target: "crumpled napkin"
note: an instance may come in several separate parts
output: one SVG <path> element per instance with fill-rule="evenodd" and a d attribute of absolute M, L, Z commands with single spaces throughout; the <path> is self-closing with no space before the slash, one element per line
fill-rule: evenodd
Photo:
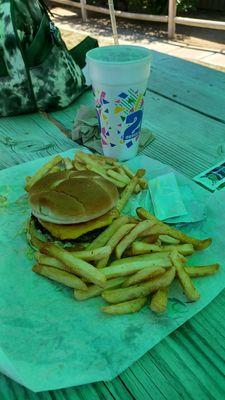
<path fill-rule="evenodd" d="M 101 144 L 101 140 L 98 129 L 98 122 L 96 114 L 95 108 L 86 106 L 87 105 L 81 105 L 80 109 L 78 110 L 76 118 L 74 122 L 74 127 L 71 133 L 72 140 L 77 141 L 84 146 L 96 151 L 101 154 L 103 153 Z M 143 127 L 141 133 L 139 145 L 139 153 L 154 140 L 155 136 L 147 127 Z"/>

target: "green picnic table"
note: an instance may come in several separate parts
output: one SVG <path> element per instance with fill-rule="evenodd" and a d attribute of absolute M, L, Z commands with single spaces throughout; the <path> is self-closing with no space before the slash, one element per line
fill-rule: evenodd
<path fill-rule="evenodd" d="M 225 320 L 224 316 L 225 302 L 225 290 L 213 302 L 181 327 L 167 337 L 116 378 L 111 381 L 97 383 L 55 391 L 44 392 L 35 394 L 0 373 L 0 400 L 28 400 L 40 399 L 44 400 L 111 399 L 195 400 L 225 399 Z M 156 138 L 142 153 L 169 165 L 190 178 L 214 164 L 225 149 L 225 74 L 205 67 L 157 52 L 153 52 L 153 65 L 145 101 L 145 119 Z M 47 115 L 43 113 L 0 119 L 0 170 L 17 164 L 63 151 L 74 147 L 74 142 L 66 136 L 71 129 L 76 113 L 81 104 L 92 104 L 92 94 L 89 90 L 67 109 Z"/>

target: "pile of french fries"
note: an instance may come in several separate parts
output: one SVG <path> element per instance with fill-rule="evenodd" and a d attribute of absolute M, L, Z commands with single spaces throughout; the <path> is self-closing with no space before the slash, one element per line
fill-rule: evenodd
<path fill-rule="evenodd" d="M 78 302 L 100 296 L 109 304 L 100 309 L 104 312 L 110 314 L 124 314 L 138 312 L 146 303 L 154 313 L 166 312 L 169 296 L 169 291 L 173 282 L 177 279 L 184 293 L 189 301 L 196 301 L 200 298 L 200 294 L 194 285 L 192 278 L 201 277 L 213 274 L 220 268 L 218 264 L 202 266 L 186 266 L 187 257 L 197 251 L 203 250 L 211 244 L 211 239 L 200 240 L 189 236 L 178 230 L 158 220 L 144 208 L 137 208 L 137 218 L 132 218 L 128 216 L 120 216 L 109 226 L 91 243 L 82 251 L 68 251 L 52 243 L 46 243 L 38 242 L 39 251 L 35 255 L 37 263 L 33 267 L 34 272 L 74 289 L 74 297 Z"/>

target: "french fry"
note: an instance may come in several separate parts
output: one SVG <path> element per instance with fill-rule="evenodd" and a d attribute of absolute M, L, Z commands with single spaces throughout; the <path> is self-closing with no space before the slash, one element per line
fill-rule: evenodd
<path fill-rule="evenodd" d="M 175 250 L 179 252 L 181 254 L 185 256 L 192 255 L 194 253 L 194 249 L 193 244 L 187 243 L 186 244 L 170 245 L 161 246 L 160 249 L 160 251 L 171 251 Z"/>
<path fill-rule="evenodd" d="M 76 289 L 74 291 L 74 296 L 76 300 L 81 301 L 91 298 L 96 297 L 100 295 L 104 289 L 96 285 L 91 285 L 85 291 Z M 126 278 L 124 277 L 120 277 L 118 278 L 112 279 L 107 281 L 106 284 L 106 289 L 118 287 L 123 283 Z"/>
<path fill-rule="evenodd" d="M 99 155 L 95 154 L 89 154 L 88 157 L 92 159 L 98 164 L 107 169 L 110 168 L 114 168 L 114 166 L 112 162 L 107 161 L 104 157 L 104 156 Z"/>
<path fill-rule="evenodd" d="M 33 266 L 32 270 L 38 274 L 60 283 L 65 284 L 64 285 L 74 289 L 86 290 L 87 286 L 81 279 L 74 275 L 65 271 L 60 270 L 56 268 L 39 264 L 37 264 Z"/>
<path fill-rule="evenodd" d="M 132 230 L 131 230 L 129 234 L 124 237 L 117 246 L 115 250 L 116 258 L 121 258 L 121 257 L 124 252 L 133 242 L 141 233 L 147 229 L 151 228 L 152 224 L 150 221 L 147 220 L 139 222 Z"/>
<path fill-rule="evenodd" d="M 130 176 L 131 180 L 135 175 L 129 168 L 127 165 L 123 164 L 122 167 L 125 172 L 129 178 Z"/>
<path fill-rule="evenodd" d="M 86 170 L 85 164 L 82 163 L 76 160 L 74 160 L 73 163 L 74 168 L 78 171 L 82 171 Z"/>
<path fill-rule="evenodd" d="M 130 180 L 130 179 L 122 174 L 119 173 L 111 169 L 108 169 L 107 171 L 107 175 L 125 184 L 125 185 L 129 184 Z"/>
<path fill-rule="evenodd" d="M 113 169 L 117 167 L 113 167 L 113 166 L 108 164 L 104 161 L 98 161 L 100 164 L 103 169 L 104 167 L 104 169 L 107 174 L 107 170 Z"/>
<path fill-rule="evenodd" d="M 170 267 L 172 264 L 169 253 L 164 252 L 160 253 L 155 253 L 146 255 L 142 255 L 124 258 L 113 262 L 107 267 L 101 269 L 101 273 L 108 279 L 114 278 L 120 276 L 128 276 L 134 273 L 147 267 L 159 267 L 166 268 Z"/>
<path fill-rule="evenodd" d="M 111 250 L 109 246 L 106 246 L 101 248 L 89 251 L 70 251 L 70 255 L 71 254 L 76 257 L 82 259 L 86 261 L 95 260 L 99 260 L 103 257 L 108 254 L 110 254 Z M 36 260 L 41 264 L 46 265 L 52 266 L 59 269 L 66 270 L 66 268 L 60 261 L 55 258 L 47 256 L 38 252 L 35 255 Z"/>
<path fill-rule="evenodd" d="M 88 289 L 84 291 L 85 290 L 74 290 L 74 298 L 79 301 L 81 301 L 96 297 L 97 297 L 102 294 L 103 288 L 100 287 L 96 285 L 91 285 L 93 286 L 88 287 Z"/>
<path fill-rule="evenodd" d="M 141 240 L 146 243 L 153 244 L 155 244 L 158 239 L 159 235 L 155 234 L 156 235 L 151 235 L 143 237 L 141 237 Z"/>
<path fill-rule="evenodd" d="M 139 218 L 143 220 L 147 219 L 150 220 L 156 224 L 160 223 L 162 222 L 158 220 L 155 216 L 145 209 L 141 207 L 140 207 L 136 209 L 136 212 Z"/>
<path fill-rule="evenodd" d="M 87 169 L 92 171 L 100 175 L 113 183 L 118 187 L 123 188 L 126 184 L 119 181 L 115 179 L 108 176 L 104 168 L 92 157 L 85 153 L 83 153 L 79 151 L 79 152 L 76 153 L 76 161 L 83 162 L 85 163 Z"/>
<path fill-rule="evenodd" d="M 125 280 L 127 278 L 123 277 L 117 277 L 119 278 L 115 278 L 107 280 L 106 285 L 106 289 L 114 288 L 119 287 L 120 287 Z M 104 288 L 103 290 L 105 290 Z"/>
<path fill-rule="evenodd" d="M 173 251 L 170 256 L 174 266 L 175 266 L 178 279 L 182 287 L 187 298 L 191 300 L 192 301 L 197 301 L 200 297 L 200 295 L 198 291 L 194 286 L 189 276 L 185 270 L 182 263 L 179 253 L 177 251 Z"/>
<path fill-rule="evenodd" d="M 162 313 L 166 311 L 168 300 L 168 287 L 167 287 L 159 289 L 156 293 L 153 294 L 150 304 L 150 309 L 154 312 L 158 313 Z"/>
<path fill-rule="evenodd" d="M 46 163 L 39 169 L 34 174 L 26 185 L 25 188 L 26 191 L 29 191 L 34 184 L 35 183 L 50 171 L 54 166 L 58 164 L 62 161 L 62 157 L 59 155 L 57 155 Z"/>
<path fill-rule="evenodd" d="M 114 305 L 106 306 L 101 308 L 102 311 L 109 314 L 118 315 L 133 313 L 140 311 L 141 308 L 145 305 L 147 301 L 147 297 L 141 297 L 139 298 L 121 303 Z"/>
<path fill-rule="evenodd" d="M 136 224 L 140 222 L 140 220 L 134 217 L 130 217 L 129 215 L 129 223 L 133 223 Z"/>
<path fill-rule="evenodd" d="M 153 252 L 162 252 L 166 251 L 167 252 L 175 250 L 177 250 L 180 254 L 185 255 L 191 255 L 194 253 L 194 249 L 192 244 L 188 244 L 168 245 L 162 246 L 154 244 L 149 244 L 141 241 L 137 241 L 132 244 L 132 254 L 134 255 L 143 254 L 147 254 Z"/>
<path fill-rule="evenodd" d="M 73 164 L 70 158 L 68 157 L 67 157 L 63 159 L 65 166 L 66 170 L 70 170 L 73 169 Z"/>
<path fill-rule="evenodd" d="M 88 154 L 88 157 L 90 157 L 98 161 L 104 161 L 104 162 L 109 164 L 112 165 L 119 165 L 119 164 L 114 158 L 110 157 L 97 154 Z"/>
<path fill-rule="evenodd" d="M 38 252 L 36 254 L 35 252 L 35 257 L 38 263 L 46 266 L 51 266 L 55 268 L 57 268 L 66 271 L 66 267 L 57 259 L 52 257 L 47 256 Z"/>
<path fill-rule="evenodd" d="M 96 166 L 88 164 L 87 165 L 87 169 L 96 173 L 100 175 L 107 180 L 108 180 L 118 187 L 120 188 L 124 188 L 126 185 L 125 183 L 118 180 L 107 175 L 107 174 L 104 170 L 100 169 L 98 165 Z"/>
<path fill-rule="evenodd" d="M 146 210 L 142 208 L 138 208 L 136 211 L 138 215 L 141 219 L 147 219 L 151 221 L 155 224 L 153 227 L 149 229 L 149 234 L 165 234 L 170 236 L 181 241 L 183 243 L 189 243 L 193 245 L 194 249 L 198 250 L 202 250 L 208 247 L 212 243 L 212 239 L 210 238 L 206 238 L 208 239 L 201 240 L 191 237 L 180 231 L 171 227 L 168 225 L 160 221 L 158 221 L 156 217 L 151 214 Z"/>
<path fill-rule="evenodd" d="M 92 265 L 85 261 L 75 257 L 69 252 L 53 244 L 47 243 L 40 249 L 41 253 L 46 254 L 53 257 L 58 259 L 62 264 L 64 264 L 68 272 L 71 272 L 75 274 L 85 278 L 90 282 L 97 284 L 101 287 L 105 287 L 106 279 L 104 275 Z"/>
<path fill-rule="evenodd" d="M 141 270 L 140 270 L 133 275 L 132 275 L 127 279 L 125 281 L 122 286 L 122 287 L 126 287 L 137 284 L 137 283 L 149 280 L 149 279 L 162 274 L 165 273 L 166 270 L 164 268 L 160 267 L 147 267 Z"/>
<path fill-rule="evenodd" d="M 129 222 L 129 217 L 125 216 L 121 216 L 113 221 L 112 224 L 107 227 L 88 247 L 87 245 L 87 250 L 91 250 L 100 247 L 105 246 L 108 241 L 111 237 L 118 229 L 121 226 Z"/>
<path fill-rule="evenodd" d="M 139 169 L 136 173 L 134 177 L 130 180 L 129 184 L 126 186 L 121 195 L 121 196 L 118 201 L 116 206 L 119 211 L 120 212 L 121 212 L 129 199 L 129 198 L 133 192 L 140 178 L 145 174 L 145 170 L 143 169 Z"/>
<path fill-rule="evenodd" d="M 102 292 L 102 296 L 104 300 L 110 303 L 118 303 L 149 295 L 151 293 L 156 291 L 161 288 L 166 287 L 170 285 L 174 279 L 175 275 L 175 269 L 176 268 L 172 267 L 163 274 L 143 283 L 125 288 L 111 289 L 106 290 Z"/>
<path fill-rule="evenodd" d="M 52 167 L 50 171 L 48 172 L 51 173 L 56 173 L 61 171 L 61 168 L 60 167 L 56 165 L 57 166 Z"/>
<path fill-rule="evenodd" d="M 219 264 L 211 264 L 213 265 L 201 266 L 184 266 L 184 269 L 187 274 L 191 277 L 194 278 L 198 277 L 202 277 L 214 274 L 215 273 L 219 270 Z"/>
<path fill-rule="evenodd" d="M 121 167 L 117 167 L 118 172 L 126 177 L 130 181 L 131 179 L 125 171 L 122 165 Z M 134 189 L 133 193 L 137 194 L 138 193 L 143 189 L 141 187 L 138 182 Z M 132 178 L 135 174 L 132 173 Z M 128 181 L 127 183 L 129 183 Z"/>
<path fill-rule="evenodd" d="M 135 241 L 137 242 L 133 242 L 132 247 L 132 254 L 134 255 L 143 254 L 147 254 L 153 252 L 160 252 L 161 250 L 160 246 L 155 244 L 151 244 L 140 241 Z"/>
<path fill-rule="evenodd" d="M 180 240 L 179 240 L 167 235 L 159 235 L 159 239 L 160 239 L 162 243 L 168 244 L 172 244 L 175 245 L 180 243 Z"/>
<path fill-rule="evenodd" d="M 122 166 L 122 167 L 128 176 L 129 177 L 132 179 L 135 175 L 124 163 Z M 138 181 L 142 189 L 146 189 L 148 186 L 148 184 L 146 180 L 142 178 L 140 178 L 139 181 Z"/>
<path fill-rule="evenodd" d="M 111 247 L 111 252 L 113 252 L 113 251 L 116 246 L 125 235 L 129 233 L 131 229 L 136 225 L 131 223 L 123 225 L 112 235 L 112 236 L 107 243 L 107 245 Z M 107 257 L 103 258 L 98 262 L 97 267 L 98 268 L 103 268 L 107 265 L 109 260 L 110 254 Z"/>
<path fill-rule="evenodd" d="M 90 260 L 96 261 L 100 260 L 106 257 L 110 256 L 112 250 L 110 245 L 107 245 L 107 246 L 96 248 L 97 249 L 78 251 L 73 251 L 69 253 L 73 255 L 73 256 L 87 261 L 92 261 Z"/>
<path fill-rule="evenodd" d="M 122 166 L 115 166 L 113 167 L 117 169 L 116 170 L 122 175 L 125 176 L 128 181 L 127 182 L 128 184 L 131 179 L 126 173 Z"/>
<path fill-rule="evenodd" d="M 101 163 L 102 167 L 106 170 L 107 174 L 109 170 L 115 171 L 116 172 L 120 174 L 119 169 L 117 165 L 107 164 L 109 163 L 105 162 L 102 164 Z M 109 175 L 110 177 L 110 174 Z"/>
<path fill-rule="evenodd" d="M 91 154 L 88 154 L 81 151 L 77 151 L 74 156 L 74 159 L 85 164 L 92 158 L 95 158 L 95 155 Z"/>

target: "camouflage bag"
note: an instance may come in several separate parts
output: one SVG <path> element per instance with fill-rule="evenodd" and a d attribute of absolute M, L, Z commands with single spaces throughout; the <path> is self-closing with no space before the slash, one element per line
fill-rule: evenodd
<path fill-rule="evenodd" d="M 7 116 L 31 112 L 39 110 L 56 110 L 67 106 L 85 90 L 85 79 L 81 69 L 85 63 L 85 54 L 89 49 L 97 46 L 97 41 L 88 37 L 76 47 L 69 52 L 60 35 L 59 31 L 54 25 L 50 19 L 44 3 L 40 0 L 0 0 L 0 116 Z"/>

